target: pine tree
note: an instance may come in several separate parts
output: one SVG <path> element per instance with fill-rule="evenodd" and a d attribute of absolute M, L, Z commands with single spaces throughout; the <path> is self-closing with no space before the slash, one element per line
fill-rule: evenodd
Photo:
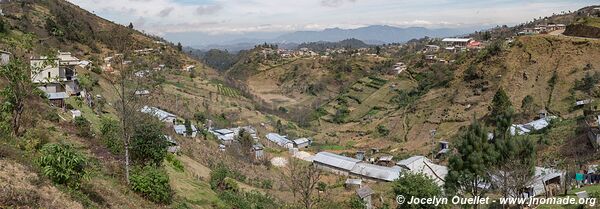
<path fill-rule="evenodd" d="M 458 153 L 451 157 L 449 165 L 449 172 L 446 178 L 445 188 L 448 194 L 468 194 L 472 196 L 481 196 L 487 192 L 485 185 L 489 182 L 488 170 L 493 163 L 497 156 L 493 149 L 494 147 L 488 142 L 487 131 L 479 122 L 474 121 L 460 137 L 457 146 Z"/>
<path fill-rule="evenodd" d="M 500 87 L 496 93 L 492 101 L 492 105 L 490 114 L 492 119 L 496 119 L 496 116 L 505 114 L 510 111 L 511 107 L 512 109 L 512 104 L 507 94 L 502 87 L 501 89 Z M 494 125 L 497 122 L 493 122 Z"/>
<path fill-rule="evenodd" d="M 181 43 L 179 42 L 178 41 L 177 47 L 178 51 L 182 51 L 183 49 L 183 47 Z"/>
<path fill-rule="evenodd" d="M 130 22 L 128 26 L 129 29 L 133 29 L 134 27 L 132 23 Z"/>

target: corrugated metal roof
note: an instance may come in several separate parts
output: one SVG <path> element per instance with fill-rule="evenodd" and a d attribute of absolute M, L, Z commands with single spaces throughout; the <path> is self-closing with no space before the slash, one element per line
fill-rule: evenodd
<path fill-rule="evenodd" d="M 173 127 L 176 133 L 179 134 L 183 135 L 186 134 L 186 129 L 185 125 L 174 125 Z M 192 132 L 196 132 L 197 130 L 197 128 L 193 125 L 191 125 Z"/>
<path fill-rule="evenodd" d="M 155 107 L 144 106 L 140 111 L 144 113 L 151 114 L 158 118 L 162 121 L 168 120 L 177 118 L 175 117 L 177 116 L 173 114 L 160 109 Z"/>
<path fill-rule="evenodd" d="M 467 42 L 471 40 L 470 38 L 446 38 L 442 39 L 442 42 Z"/>
<path fill-rule="evenodd" d="M 311 140 L 307 138 L 301 138 L 293 140 L 293 143 L 298 145 L 299 144 L 307 143 Z"/>
<path fill-rule="evenodd" d="M 284 136 L 280 135 L 276 133 L 268 133 L 266 136 L 267 139 L 283 147 L 288 146 L 288 144 L 293 143 L 289 140 Z"/>
<path fill-rule="evenodd" d="M 443 185 L 443 181 L 448 172 L 447 167 L 435 164 L 430 161 L 430 160 L 423 156 L 414 156 L 407 159 L 399 161 L 397 165 L 411 172 L 423 174 L 433 179 L 439 185 Z"/>
<path fill-rule="evenodd" d="M 312 162 L 316 162 L 344 170 L 351 170 L 360 160 L 335 154 L 327 152 L 318 152 L 314 157 Z"/>
<path fill-rule="evenodd" d="M 65 93 L 67 92 L 59 92 L 55 93 L 47 93 L 47 95 L 48 99 L 52 100 L 57 99 L 64 99 L 70 97 Z"/>
<path fill-rule="evenodd" d="M 382 166 L 366 163 L 356 163 L 356 165 L 349 171 L 353 174 L 359 175 L 376 179 L 387 181 L 393 181 L 399 178 L 401 170 L 401 168 L 397 166 L 392 167 L 388 167 Z"/>
<path fill-rule="evenodd" d="M 356 190 L 357 195 L 361 198 L 361 199 L 369 196 L 375 193 L 374 192 L 374 191 L 367 186 L 360 188 Z"/>

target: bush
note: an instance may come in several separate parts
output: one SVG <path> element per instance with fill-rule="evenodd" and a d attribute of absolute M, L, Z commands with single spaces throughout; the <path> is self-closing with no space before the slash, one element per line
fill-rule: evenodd
<path fill-rule="evenodd" d="M 382 136 L 386 136 L 389 135 L 390 131 L 388 128 L 383 125 L 379 125 L 377 128 L 377 132 Z"/>
<path fill-rule="evenodd" d="M 80 116 L 75 118 L 74 123 L 77 128 L 77 135 L 81 137 L 90 137 L 92 136 L 91 127 L 91 123 L 86 119 L 82 116 Z"/>
<path fill-rule="evenodd" d="M 56 111 L 46 111 L 44 115 L 44 119 L 52 122 L 58 122 L 60 121 L 60 117 Z"/>
<path fill-rule="evenodd" d="M 171 163 L 176 171 L 182 172 L 184 171 L 184 167 L 181 161 L 177 159 L 175 155 L 173 154 L 169 154 L 166 156 L 166 160 Z"/>
<path fill-rule="evenodd" d="M 132 190 L 140 194 L 145 198 L 156 203 L 162 203 L 169 204 L 172 200 L 173 192 L 169 184 L 169 178 L 165 171 L 159 168 L 154 167 L 150 166 L 146 166 L 142 168 L 137 168 L 133 169 L 130 178 L 130 185 Z"/>
<path fill-rule="evenodd" d="M 121 154 L 124 149 L 124 143 L 120 136 L 122 131 L 119 123 L 120 122 L 110 118 L 104 117 L 101 120 L 100 134 L 102 141 L 113 154 Z"/>
<path fill-rule="evenodd" d="M 87 164 L 87 159 L 81 154 L 77 152 L 70 145 L 58 144 L 52 143 L 54 144 L 48 144 L 42 147 L 41 152 L 41 156 L 38 161 L 44 175 L 50 178 L 54 183 L 66 185 L 70 187 L 79 187 L 81 179 L 87 176 L 86 168 Z"/>
<path fill-rule="evenodd" d="M 131 145 L 131 154 L 133 161 L 139 164 L 144 165 L 160 165 L 163 161 L 167 154 L 168 143 L 162 130 L 163 128 L 163 124 L 157 121 L 152 120 L 147 122 L 142 122 L 138 124 L 134 128 L 134 132 L 132 136 Z"/>

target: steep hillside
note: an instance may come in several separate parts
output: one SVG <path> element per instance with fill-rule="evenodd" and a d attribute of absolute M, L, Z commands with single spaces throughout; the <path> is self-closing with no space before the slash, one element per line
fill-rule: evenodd
<path fill-rule="evenodd" d="M 4 16 L 1 17 L 0 48 L 12 53 L 11 59 L 19 59 L 28 66 L 29 58 L 55 54 L 58 50 L 72 53 L 76 58 L 93 62 L 90 68 L 76 68 L 80 84 L 93 98 L 94 105 L 90 107 L 82 102 L 82 98 L 73 96 L 67 99 L 65 109 L 55 107 L 43 96 L 32 95 L 25 99 L 22 133 L 12 137 L 5 129 L 9 113 L 2 113 L 2 139 L 0 145 L 1 167 L 14 171 L 15 176 L 1 174 L 0 186 L 4 192 L 0 204 L 29 207 L 68 208 L 86 207 L 99 208 L 161 208 L 170 207 L 205 208 L 230 208 L 231 200 L 226 203 L 210 188 L 207 175 L 217 163 L 212 164 L 210 168 L 199 166 L 199 162 L 205 162 L 206 158 L 192 157 L 192 151 L 218 150 L 216 140 L 197 141 L 176 135 L 171 127 L 164 127 L 164 133 L 171 135 L 181 144 L 189 144 L 176 160 L 166 161 L 163 166 L 170 178 L 169 182 L 173 190 L 173 200 L 167 204 L 152 202 L 146 197 L 133 191 L 125 182 L 123 152 L 111 150 L 101 130 L 106 119 L 116 119 L 119 100 L 115 81 L 120 74 L 102 70 L 101 66 L 106 65 L 104 58 L 123 53 L 128 55 L 144 49 L 152 49 L 150 53 L 134 56 L 135 62 L 143 63 L 136 67 L 148 69 L 160 68 L 164 70 L 153 70 L 148 87 L 150 95 L 140 100 L 140 105 L 155 106 L 178 115 L 178 121 L 192 120 L 197 127 L 203 127 L 206 121 L 198 117 L 214 120 L 213 127 L 227 127 L 237 125 L 252 125 L 271 130 L 277 119 L 255 111 L 251 102 L 236 90 L 224 84 L 214 70 L 183 54 L 178 47 L 159 38 L 150 36 L 98 17 L 72 4 L 62 0 L 42 1 L 13 1 L 0 4 Z M 41 148 L 48 144 L 69 144 L 79 153 L 83 154 L 89 163 L 86 167 L 89 174 L 79 187 L 73 188 L 59 184 L 53 184 L 40 169 L 37 163 L 42 154 Z M 74 109 L 78 109 L 89 123 L 89 132 L 83 135 L 79 129 L 79 124 L 70 113 Z M 244 173 L 255 173 L 259 166 L 249 169 Z M 187 71 L 181 69 L 194 64 L 193 70 Z M 0 86 L 5 87 L 7 80 L 0 80 Z M 27 78 L 30 71 L 22 69 Z M 114 69 L 125 70 L 117 64 Z"/>

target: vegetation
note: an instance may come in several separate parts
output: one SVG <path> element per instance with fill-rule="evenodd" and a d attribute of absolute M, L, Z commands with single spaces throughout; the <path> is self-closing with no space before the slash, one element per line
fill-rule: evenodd
<path fill-rule="evenodd" d="M 110 151 L 114 154 L 120 154 L 123 152 L 124 146 L 123 142 L 120 137 L 121 137 L 121 128 L 118 121 L 104 116 L 101 120 L 100 135 L 101 139 Z"/>
<path fill-rule="evenodd" d="M 131 149 L 131 156 L 133 161 L 138 164 L 143 165 L 152 165 L 156 166 L 161 165 L 167 154 L 166 149 L 168 145 L 163 132 L 163 125 L 157 121 L 151 120 L 146 123 L 141 123 L 137 124 L 134 128 L 134 133 L 132 134 Z"/>
<path fill-rule="evenodd" d="M 87 138 L 92 137 L 91 123 L 84 117 L 83 116 L 82 116 L 75 117 L 74 122 L 74 123 L 77 129 L 77 135 L 81 137 L 85 137 Z"/>
<path fill-rule="evenodd" d="M 10 61 L 7 65 L 0 66 L 0 77 L 7 81 L 7 85 L 0 90 L 0 95 L 4 101 L 1 107 L 2 112 L 1 117 L 2 121 L 0 121 L 0 131 L 12 133 L 13 136 L 21 136 L 22 115 L 25 110 L 25 100 L 35 93 L 28 71 L 29 66 L 20 60 L 21 59 L 16 58 Z"/>
<path fill-rule="evenodd" d="M 81 180 L 88 174 L 86 168 L 88 163 L 86 158 L 81 154 L 75 151 L 72 146 L 69 145 L 52 143 L 44 146 L 41 150 L 41 156 L 38 161 L 44 175 L 51 179 L 54 183 L 66 185 L 76 188 L 81 184 Z"/>
<path fill-rule="evenodd" d="M 159 203 L 171 203 L 172 199 L 173 193 L 169 184 L 169 177 L 163 169 L 151 166 L 145 166 L 133 169 L 130 178 L 130 185 L 132 190 L 142 195 L 146 198 L 154 202 Z"/>
<path fill-rule="evenodd" d="M 421 174 L 405 173 L 398 179 L 393 182 L 392 188 L 395 195 L 401 195 L 408 199 L 412 197 L 419 198 L 435 198 L 433 197 L 441 198 L 443 194 L 441 190 L 438 186 L 433 180 L 428 177 Z M 442 206 L 428 205 L 413 205 L 405 204 L 402 208 L 438 208 Z"/>

